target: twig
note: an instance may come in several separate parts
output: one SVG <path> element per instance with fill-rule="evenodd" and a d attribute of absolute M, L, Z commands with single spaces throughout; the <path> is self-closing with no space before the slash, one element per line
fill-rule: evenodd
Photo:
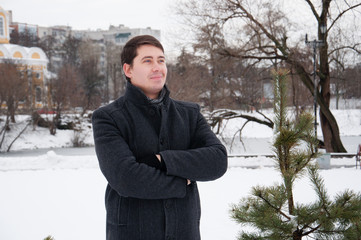
<path fill-rule="evenodd" d="M 13 140 L 8 147 L 7 152 L 9 152 L 13 144 L 22 134 L 31 123 L 31 121 L 28 121 L 28 122 L 24 128 L 23 130 L 22 128 L 22 130 Z"/>

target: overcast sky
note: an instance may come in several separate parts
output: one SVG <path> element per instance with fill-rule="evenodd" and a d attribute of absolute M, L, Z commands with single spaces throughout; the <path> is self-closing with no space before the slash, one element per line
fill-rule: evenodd
<path fill-rule="evenodd" d="M 187 39 L 191 34 L 183 29 L 178 23 L 173 10 L 176 0 L 0 0 L 0 6 L 6 10 L 12 10 L 13 14 L 13 21 L 17 22 L 33 24 L 41 26 L 67 25 L 76 30 L 97 29 L 108 29 L 110 25 L 117 25 L 122 24 L 131 28 L 144 28 L 148 27 L 161 30 L 161 39 L 167 54 L 177 55 L 182 45 L 190 42 Z M 299 31 L 290 32 L 291 36 L 299 41 L 304 38 L 305 33 L 308 33 L 311 39 L 315 38 L 316 30 L 316 23 L 310 12 L 308 6 L 302 0 L 282 1 L 293 15 L 289 17 L 299 23 Z M 351 18 L 351 24 L 356 19 Z M 346 16 L 352 16 L 355 14 L 349 14 Z M 297 19 L 303 19 L 298 22 Z M 348 22 L 343 19 L 343 22 Z M 305 20 L 306 18 L 311 20 Z"/>
<path fill-rule="evenodd" d="M 6 10 L 12 10 L 13 14 L 13 21 L 18 22 L 22 22 L 36 24 L 42 26 L 63 25 L 67 25 L 71 26 L 75 29 L 87 29 L 108 28 L 110 24 L 114 25 L 123 24 L 132 28 L 141 27 L 151 27 L 155 29 L 161 29 L 167 24 L 167 10 L 171 1 L 163 0 L 73 0 L 2 0 L 0 6 Z"/>
<path fill-rule="evenodd" d="M 89 29 L 93 30 L 100 29 L 108 29 L 110 25 L 118 26 L 120 23 L 131 28 L 144 28 L 149 27 L 161 30 L 163 44 L 167 45 L 165 49 L 170 48 L 170 38 L 169 34 L 174 30 L 174 26 L 172 14 L 170 10 L 173 0 L 0 0 L 0 6 L 6 10 L 12 10 L 14 22 L 33 24 L 41 26 L 45 26 L 64 25 L 69 26 L 76 30 L 84 30 Z"/>

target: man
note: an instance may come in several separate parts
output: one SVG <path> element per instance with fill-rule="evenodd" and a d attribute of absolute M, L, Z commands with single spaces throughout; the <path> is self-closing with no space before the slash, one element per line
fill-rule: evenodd
<path fill-rule="evenodd" d="M 200 218 L 200 201 L 196 181 L 208 181 L 220 178 L 227 170 L 227 156 L 225 148 L 216 137 L 201 114 L 199 105 L 174 100 L 169 97 L 169 91 L 165 83 L 167 74 L 167 70 L 163 48 L 160 42 L 152 36 L 142 35 L 133 38 L 126 43 L 121 55 L 124 73 L 127 79 L 127 83 L 125 95 L 108 105 L 97 110 L 93 114 L 93 127 L 96 151 L 101 170 L 108 182 L 105 197 L 107 216 L 106 234 L 108 240 L 163 240 L 167 239 L 182 240 L 200 240 L 199 224 Z"/>

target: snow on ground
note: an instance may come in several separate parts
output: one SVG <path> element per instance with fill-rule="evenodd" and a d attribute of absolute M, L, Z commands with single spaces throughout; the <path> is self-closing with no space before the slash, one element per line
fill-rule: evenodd
<path fill-rule="evenodd" d="M 41 240 L 50 235 L 54 236 L 55 240 L 72 240 L 81 239 L 94 240 L 105 239 L 105 221 L 104 194 L 106 182 L 99 169 L 93 147 L 83 148 L 64 148 L 72 145 L 73 131 L 58 131 L 56 136 L 51 136 L 47 129 L 38 128 L 34 132 L 31 126 L 14 144 L 10 153 L 0 155 L 0 239 L 9 240 Z M 242 120 L 230 120 L 221 135 L 230 150 L 229 169 L 223 177 L 213 182 L 199 182 L 202 208 L 201 233 L 204 240 L 234 240 L 241 227 L 229 218 L 229 211 L 231 203 L 238 203 L 240 199 L 248 195 L 252 187 L 257 185 L 268 186 L 280 181 L 280 174 L 274 170 L 272 159 L 261 155 L 270 154 L 270 142 L 272 138 L 272 130 L 257 124 L 249 123 L 242 132 L 243 142 L 236 140 L 231 148 L 230 143 L 234 134 L 243 124 Z M 331 169 L 321 170 L 321 174 L 324 178 L 327 189 L 331 197 L 347 188 L 360 192 L 361 188 L 359 181 L 361 174 L 361 169 L 355 169 L 355 158 L 331 158 Z M 333 110 L 339 124 L 341 133 L 346 143 L 346 148 L 353 152 L 361 141 L 361 110 Z M 301 203 L 308 203 L 316 199 L 307 177 L 296 181 L 295 194 L 295 201 Z M 84 142 L 88 145 L 92 145 L 92 134 L 89 125 L 83 127 Z M 246 154 L 254 157 L 241 156 Z M 20 117 L 20 121 L 25 119 Z"/>
<path fill-rule="evenodd" d="M 77 125 L 77 129 L 79 129 L 82 131 L 64 130 L 57 130 L 55 135 L 51 135 L 48 128 L 36 127 L 31 125 L 27 127 L 24 133 L 15 141 L 10 150 L 13 151 L 26 150 L 37 149 L 60 148 L 72 147 L 74 139 L 77 137 L 84 141 L 84 145 L 94 145 L 93 137 L 90 120 L 88 117 L 84 117 L 82 123 Z M 24 129 L 30 119 L 30 117 L 26 115 L 17 115 L 16 118 L 16 124 L 11 123 L 9 127 L 13 130 L 6 134 L 5 142 L 0 150 L 5 151 L 9 145 L 12 140 Z M 43 119 L 51 119 L 51 115 L 42 114 Z M 76 119 L 74 121 L 80 118 L 76 115 L 71 117 Z M 0 129 L 4 123 L 0 119 Z"/>
<path fill-rule="evenodd" d="M 208 240 L 234 240 L 241 229 L 241 226 L 236 224 L 229 216 L 230 204 L 237 204 L 241 198 L 248 196 L 252 187 L 257 185 L 266 186 L 270 186 L 277 182 L 281 182 L 280 175 L 272 168 L 265 168 L 254 169 L 244 168 L 230 168 L 225 176 L 216 181 L 208 183 L 200 183 L 200 192 L 202 201 L 202 218 L 201 222 L 203 239 Z M 322 170 L 321 174 L 324 178 L 330 196 L 334 196 L 338 192 L 342 191 L 346 188 L 352 189 L 359 192 L 361 189 L 359 182 L 361 171 L 353 168 L 343 168 L 341 169 Z M 303 178 L 298 180 L 295 186 L 294 198 L 297 203 L 309 203 L 316 199 L 316 197 L 307 179 Z"/>
<path fill-rule="evenodd" d="M 1 193 L 0 204 L 0 239 L 8 240 L 41 240 L 50 234 L 57 240 L 72 240 L 81 239 L 94 240 L 105 239 L 105 222 L 104 193 L 106 182 L 97 166 L 96 157 L 92 155 L 76 156 L 61 156 L 50 152 L 40 156 L 38 161 L 35 156 L 22 160 L 10 157 L 6 158 L 7 161 L 28 161 L 36 162 L 42 169 L 9 169 L 0 171 L 0 189 Z M 209 240 L 234 240 L 241 227 L 229 218 L 230 204 L 238 203 L 241 198 L 248 195 L 252 187 L 257 185 L 268 186 L 281 181 L 279 173 L 272 167 L 265 167 L 249 168 L 245 162 L 229 168 L 226 174 L 218 180 L 211 182 L 198 182 L 201 198 L 202 210 L 201 229 L 202 239 Z M 326 170 L 321 170 L 321 174 L 324 178 L 330 197 L 347 188 L 360 192 L 361 188 L 359 182 L 361 170 L 353 167 L 343 167 Z M 295 201 L 301 203 L 308 203 L 316 199 L 307 179 L 303 178 L 296 182 L 295 193 Z M 87 167 L 82 167 L 83 163 Z"/>

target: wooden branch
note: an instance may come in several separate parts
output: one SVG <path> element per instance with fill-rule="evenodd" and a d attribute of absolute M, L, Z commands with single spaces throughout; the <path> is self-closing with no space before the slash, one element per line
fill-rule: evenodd
<path fill-rule="evenodd" d="M 306 236 L 314 232 L 320 228 L 321 226 L 321 225 L 320 223 L 317 227 L 313 228 L 309 227 L 309 226 L 307 227 L 311 228 L 311 230 L 302 234 L 302 236 Z"/>
<path fill-rule="evenodd" d="M 329 29 L 331 29 L 336 22 L 347 12 L 357 7 L 361 6 L 361 3 L 354 5 L 340 13 L 330 25 L 330 26 L 327 31 L 329 31 Z"/>
<path fill-rule="evenodd" d="M 342 46 L 338 48 L 333 49 L 332 51 L 328 53 L 328 57 L 329 56 L 335 52 L 341 50 L 346 49 L 350 49 L 355 51 L 356 53 L 361 54 L 361 51 L 356 48 L 357 46 L 361 45 L 361 43 L 356 43 L 355 45 L 351 46 Z"/>
<path fill-rule="evenodd" d="M 31 123 L 31 121 L 29 121 L 24 128 L 23 130 L 22 128 L 22 130 L 13 140 L 10 144 L 7 149 L 7 152 L 9 152 L 13 144 L 22 134 Z"/>
<path fill-rule="evenodd" d="M 283 216 L 289 221 L 291 220 L 291 218 L 283 212 L 282 213 L 281 209 L 274 206 L 266 199 L 262 196 L 260 195 L 257 196 L 267 203 L 270 207 L 274 209 L 280 214 Z"/>
<path fill-rule="evenodd" d="M 268 121 L 266 121 L 259 119 L 255 117 L 244 114 L 237 114 L 233 112 L 231 113 L 233 114 L 227 113 L 226 115 L 220 116 L 224 119 L 228 119 L 226 120 L 237 118 L 243 118 L 249 121 L 257 122 L 258 123 L 263 124 L 273 129 L 274 123 L 268 119 Z"/>
<path fill-rule="evenodd" d="M 263 116 L 265 119 L 270 120 L 268 121 L 273 123 L 273 121 L 261 112 L 258 110 L 256 112 Z"/>
<path fill-rule="evenodd" d="M 10 117 L 8 113 L 6 116 L 5 124 L 3 128 L 1 129 L 0 134 L 1 136 L 0 147 L 0 149 L 4 141 L 7 129 L 8 129 L 9 123 L 9 119 Z"/>
<path fill-rule="evenodd" d="M 314 16 L 316 17 L 318 23 L 320 21 L 320 17 L 315 8 L 313 4 L 310 0 L 305 0 L 308 5 L 309 5 Z"/>

